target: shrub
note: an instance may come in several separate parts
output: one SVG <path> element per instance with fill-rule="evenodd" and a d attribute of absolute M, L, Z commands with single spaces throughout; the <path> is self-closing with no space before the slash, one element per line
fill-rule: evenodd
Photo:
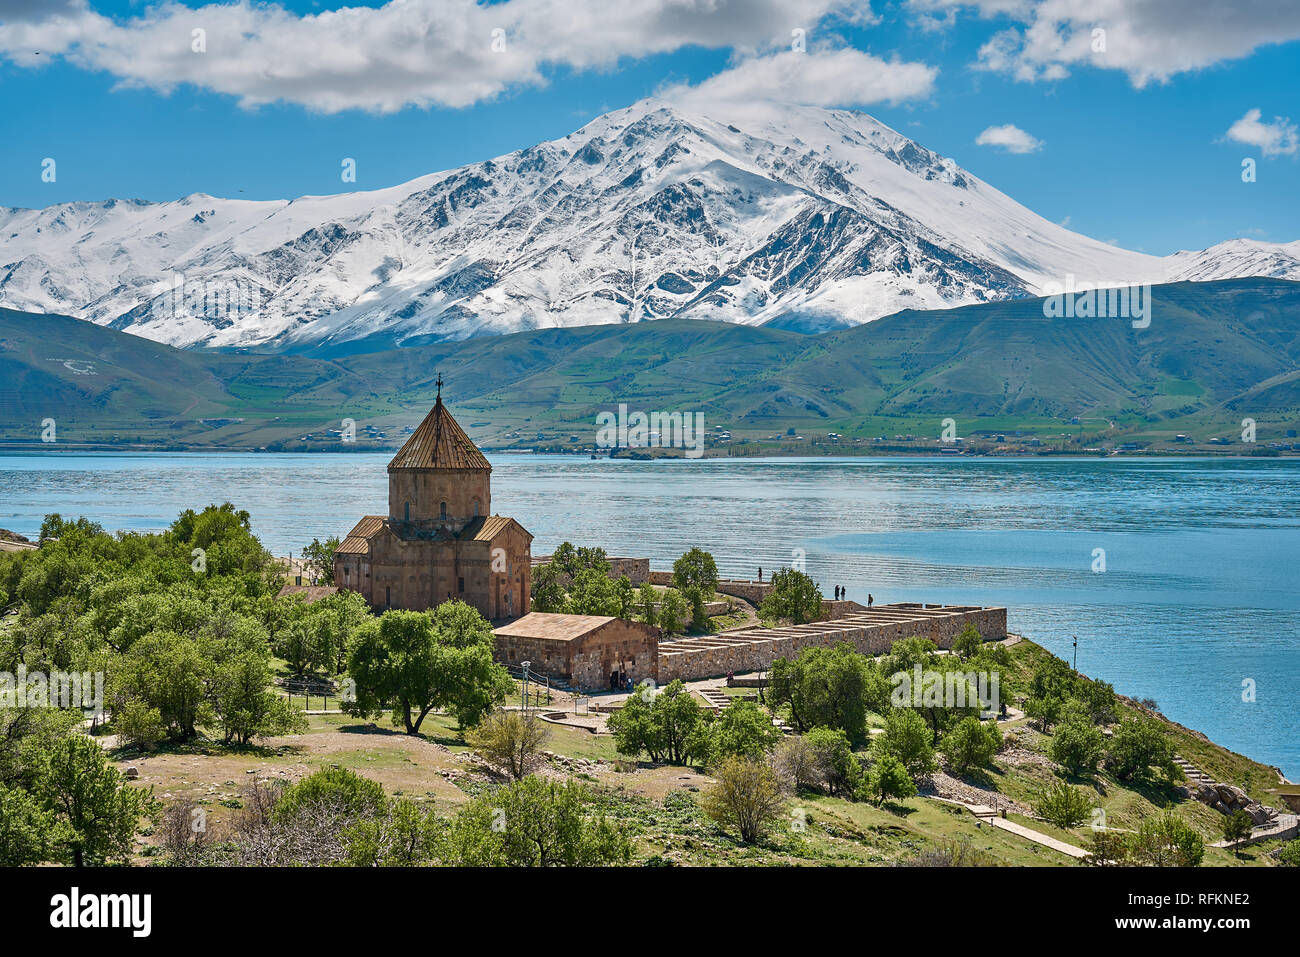
<path fill-rule="evenodd" d="M 772 756 L 772 765 L 779 775 L 796 791 L 803 791 L 822 788 L 824 784 L 824 777 L 817 752 L 810 746 L 806 736 L 795 735 L 782 737 L 777 743 Z"/>
<path fill-rule="evenodd" d="M 1071 719 L 1063 722 L 1058 726 L 1048 748 L 1049 757 L 1075 775 L 1085 770 L 1095 771 L 1101 759 L 1104 748 L 1104 740 L 1100 730 L 1086 721 Z"/>
<path fill-rule="evenodd" d="M 274 816 L 280 820 L 286 820 L 320 806 L 331 806 L 350 818 L 376 814 L 386 806 L 387 799 L 381 784 L 345 768 L 333 767 L 320 770 L 285 788 L 276 801 L 274 807 Z"/>
<path fill-rule="evenodd" d="M 903 799 L 914 796 L 917 792 L 916 785 L 904 764 L 894 755 L 886 753 L 881 755 L 867 773 L 858 793 L 860 798 L 872 800 L 879 806 L 891 798 Z"/>
<path fill-rule="evenodd" d="M 766 763 L 752 758 L 735 757 L 724 760 L 715 772 L 716 783 L 705 791 L 700 804 L 709 817 L 725 828 L 735 829 L 743 843 L 756 843 L 768 834 L 782 816 L 784 796 L 781 780 L 773 768 Z"/>
<path fill-rule="evenodd" d="M 1161 866 L 1194 867 L 1200 865 L 1204 854 L 1204 842 L 1200 835 L 1174 812 L 1166 811 L 1144 819 L 1130 845 L 1130 853 L 1136 863 L 1149 866 Z"/>
<path fill-rule="evenodd" d="M 1154 778 L 1153 769 L 1170 781 L 1178 780 L 1183 776 L 1175 762 L 1173 745 L 1168 735 L 1155 720 L 1145 718 L 1124 719 L 1115 731 L 1105 758 L 1106 767 L 1122 780 L 1148 780 Z"/>
<path fill-rule="evenodd" d="M 538 765 L 541 759 L 541 748 L 549 736 L 549 727 L 535 714 L 500 710 L 491 714 L 476 727 L 468 731 L 465 736 L 467 743 L 473 748 L 490 764 L 498 768 L 514 780 L 520 780 Z"/>
<path fill-rule="evenodd" d="M 1280 863 L 1285 866 L 1300 867 L 1300 838 L 1289 842 L 1279 849 L 1277 856 Z"/>
<path fill-rule="evenodd" d="M 760 605 L 759 614 L 766 621 L 788 620 L 795 625 L 819 620 L 821 616 L 823 596 L 815 582 L 804 573 L 794 569 L 780 569 L 772 575 L 772 589 Z"/>
<path fill-rule="evenodd" d="M 989 765 L 1002 744 L 1002 737 L 994 720 L 983 724 L 976 717 L 965 717 L 943 739 L 942 750 L 952 770 L 961 775 L 973 768 Z"/>
<path fill-rule="evenodd" d="M 594 796 L 586 786 L 573 782 L 559 783 L 532 776 L 470 802 L 451 823 L 439 854 L 445 863 L 466 866 L 509 866 L 520 867 L 579 866 L 590 867 L 627 862 L 633 853 L 629 839 L 602 814 L 589 814 Z"/>
<path fill-rule="evenodd" d="M 808 732 L 805 738 L 813 755 L 821 785 L 832 796 L 844 794 L 852 795 L 860 783 L 862 773 L 859 761 L 852 751 L 848 737 L 842 729 L 819 727 Z"/>
<path fill-rule="evenodd" d="M 913 709 L 901 708 L 892 710 L 886 717 L 884 731 L 875 737 L 872 743 L 872 750 L 879 756 L 888 754 L 898 759 L 914 779 L 930 774 L 937 767 L 930 729 L 922 718 Z"/>
<path fill-rule="evenodd" d="M 1077 826 L 1086 821 L 1094 806 L 1094 802 L 1081 790 L 1061 781 L 1056 781 L 1042 793 L 1035 809 L 1040 816 L 1055 826 L 1065 829 Z"/>

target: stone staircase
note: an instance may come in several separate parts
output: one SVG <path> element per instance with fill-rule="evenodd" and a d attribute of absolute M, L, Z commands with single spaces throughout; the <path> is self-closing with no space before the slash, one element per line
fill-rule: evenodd
<path fill-rule="evenodd" d="M 1198 801 L 1214 808 L 1226 816 L 1237 810 L 1244 810 L 1251 815 L 1254 825 L 1252 841 L 1268 839 L 1275 835 L 1285 835 L 1295 826 L 1295 815 L 1280 814 L 1277 809 L 1252 800 L 1243 789 L 1216 781 L 1181 755 L 1175 754 L 1173 759 L 1187 777 L 1188 783 L 1186 790 L 1189 796 Z M 1220 842 L 1214 846 L 1227 846 L 1225 842 Z"/>
<path fill-rule="evenodd" d="M 707 705 L 714 710 L 715 714 L 719 713 L 729 705 L 731 701 L 731 697 L 719 689 L 707 688 L 696 691 Z"/>
<path fill-rule="evenodd" d="M 1203 784 L 1213 786 L 1217 784 L 1210 776 L 1199 769 L 1181 755 L 1175 754 L 1174 761 L 1180 768 L 1193 786 Z"/>

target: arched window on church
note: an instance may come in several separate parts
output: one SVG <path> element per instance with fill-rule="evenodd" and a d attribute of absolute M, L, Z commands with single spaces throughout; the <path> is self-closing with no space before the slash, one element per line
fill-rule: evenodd
<path fill-rule="evenodd" d="M 472 504 L 473 510 L 473 517 L 477 517 L 479 514 L 479 503 L 478 499 L 474 499 Z"/>
<path fill-rule="evenodd" d="M 446 520 L 447 516 L 447 503 L 444 501 L 440 503 L 440 519 Z"/>

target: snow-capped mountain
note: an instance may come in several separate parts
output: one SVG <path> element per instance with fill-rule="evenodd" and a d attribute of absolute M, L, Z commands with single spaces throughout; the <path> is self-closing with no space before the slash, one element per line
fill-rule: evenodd
<path fill-rule="evenodd" d="M 22 310 L 71 314 L 174 345 L 302 350 L 396 344 L 413 336 L 457 338 L 551 326 L 636 321 L 675 316 L 805 328 L 866 322 L 905 308 L 936 308 L 1039 294 L 1045 283 L 1118 283 L 1263 275 L 1300 280 L 1300 243 L 1275 245 L 1239 240 L 1165 258 L 1124 251 L 1050 223 L 964 170 L 860 112 L 755 105 L 718 120 L 648 99 L 597 119 L 565 138 L 384 190 L 282 201 L 239 201 L 196 194 L 174 202 L 68 203 L 40 210 L 0 209 L 0 305 Z"/>

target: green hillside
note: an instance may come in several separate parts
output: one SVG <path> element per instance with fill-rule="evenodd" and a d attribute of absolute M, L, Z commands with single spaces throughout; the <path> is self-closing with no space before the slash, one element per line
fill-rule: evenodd
<path fill-rule="evenodd" d="M 1018 447 L 1064 451 L 1133 445 L 1140 448 L 1272 452 L 1267 445 L 1290 445 L 1300 420 L 1300 284 L 1280 280 L 1244 279 L 1155 287 L 1150 327 L 1135 330 L 1127 319 L 1045 318 L 1041 299 L 989 304 L 939 311 L 906 311 L 866 325 L 812 336 L 776 329 L 684 320 L 541 330 L 327 359 L 178 350 L 70 318 L 0 311 L 0 441 L 38 443 L 42 418 L 56 418 L 60 443 L 188 447 L 336 448 L 338 439 L 325 433 L 350 417 L 359 424 L 357 448 L 394 446 L 432 403 L 435 376 L 442 373 L 451 406 L 477 441 L 493 447 L 590 447 L 596 412 L 627 403 L 631 409 L 702 412 L 708 428 L 731 430 L 715 452 L 922 450 L 935 448 L 943 419 L 952 417 L 969 448 Z M 1241 445 L 1242 419 L 1256 420 L 1257 444 Z"/>

